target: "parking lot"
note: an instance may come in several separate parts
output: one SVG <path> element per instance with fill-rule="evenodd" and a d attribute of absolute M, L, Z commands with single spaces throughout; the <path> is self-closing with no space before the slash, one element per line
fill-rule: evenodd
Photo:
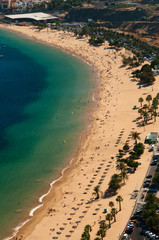
<path fill-rule="evenodd" d="M 159 163 L 159 159 L 155 159 L 154 155 L 156 154 L 155 149 L 154 150 L 152 154 L 152 160 L 146 176 L 142 187 L 140 190 L 134 190 L 131 197 L 137 199 L 136 201 L 136 205 L 133 212 L 131 217 L 124 231 L 124 236 L 122 235 L 120 239 L 137 240 L 145 240 L 150 239 L 154 240 L 159 239 L 159 237 L 147 229 L 146 228 L 146 227 L 142 221 L 142 219 L 140 216 L 141 211 L 142 211 L 147 193 L 151 193 L 155 194 L 159 193 L 157 188 L 156 190 L 152 184 L 152 180 L 155 174 Z"/>

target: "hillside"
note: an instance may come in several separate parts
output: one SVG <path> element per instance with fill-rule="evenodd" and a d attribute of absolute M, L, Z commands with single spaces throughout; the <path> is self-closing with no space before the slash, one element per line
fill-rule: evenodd
<path fill-rule="evenodd" d="M 137 8 L 132 10 L 124 9 L 113 10 L 106 8 L 102 9 L 96 8 L 73 8 L 66 17 L 66 20 L 69 21 L 84 22 L 88 22 L 88 19 L 93 19 L 93 21 L 109 21 L 113 23 L 113 26 L 118 27 L 124 22 L 127 21 L 132 21 L 139 20 L 141 21 L 148 17 L 148 11 L 145 11 L 147 10 L 141 8 Z"/>

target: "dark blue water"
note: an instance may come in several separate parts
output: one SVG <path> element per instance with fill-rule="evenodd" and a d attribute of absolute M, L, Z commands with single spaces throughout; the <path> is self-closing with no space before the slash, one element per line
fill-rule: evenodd
<path fill-rule="evenodd" d="M 25 55 L 17 49 L 11 46 L 4 47 L 4 44 L 1 45 L 0 53 L 5 57 L 0 58 L 0 149 L 3 149 L 8 146 L 9 142 L 5 135 L 6 128 L 15 124 L 22 121 L 26 121 L 30 117 L 29 114 L 25 114 L 23 111 L 24 108 L 32 102 L 38 99 L 40 92 L 46 88 L 47 88 L 48 84 L 45 80 L 46 73 L 45 69 L 42 65 L 38 64 L 31 58 Z M 4 161 L 4 159 L 0 159 L 0 163 Z M 5 39 L 2 38 L 4 43 Z"/>

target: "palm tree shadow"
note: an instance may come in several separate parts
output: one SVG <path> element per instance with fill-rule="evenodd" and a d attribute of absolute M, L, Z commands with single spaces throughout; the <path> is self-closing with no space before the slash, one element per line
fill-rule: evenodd
<path fill-rule="evenodd" d="M 126 66 L 123 64 L 118 68 L 124 68 Z"/>
<path fill-rule="evenodd" d="M 107 189 L 104 194 L 103 197 L 104 199 L 113 197 L 114 196 L 118 194 L 116 192 L 112 192 L 108 189 Z"/>

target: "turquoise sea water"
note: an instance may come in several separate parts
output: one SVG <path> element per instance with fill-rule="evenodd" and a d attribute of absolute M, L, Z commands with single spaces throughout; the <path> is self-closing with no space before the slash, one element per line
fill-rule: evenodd
<path fill-rule="evenodd" d="M 0 55 L 5 56 L 0 58 L 0 240 L 12 233 L 12 228 L 16 227 L 19 223 L 26 219 L 30 210 L 38 204 L 38 198 L 49 189 L 49 183 L 60 174 L 60 169 L 65 166 L 67 161 L 75 149 L 79 136 L 85 125 L 86 116 L 93 89 L 92 72 L 88 66 L 78 59 L 51 47 L 21 37 L 6 31 L 0 30 Z M 66 143 L 63 142 L 67 139 Z"/>

